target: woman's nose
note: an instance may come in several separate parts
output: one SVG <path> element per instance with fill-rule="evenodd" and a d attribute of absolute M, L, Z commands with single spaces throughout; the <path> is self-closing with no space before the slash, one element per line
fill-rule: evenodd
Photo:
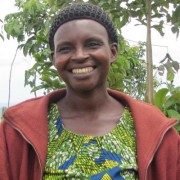
<path fill-rule="evenodd" d="M 88 58 L 89 56 L 87 52 L 84 48 L 78 47 L 80 48 L 76 48 L 71 58 L 73 60 L 83 60 Z"/>

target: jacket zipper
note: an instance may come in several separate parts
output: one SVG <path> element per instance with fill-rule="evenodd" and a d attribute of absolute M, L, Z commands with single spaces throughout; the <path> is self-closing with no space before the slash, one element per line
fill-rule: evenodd
<path fill-rule="evenodd" d="M 166 129 L 162 135 L 158 144 L 154 151 L 153 155 L 152 156 L 147 165 L 145 172 L 145 176 L 144 180 L 147 180 L 147 175 L 148 169 L 152 161 L 154 156 L 160 145 L 162 141 L 164 136 L 168 130 L 174 126 L 174 125 L 178 123 L 175 123 L 173 124 L 167 128 Z"/>
<path fill-rule="evenodd" d="M 39 155 L 35 147 L 25 136 L 21 131 L 12 124 L 6 119 L 6 122 L 14 129 L 20 133 L 25 140 L 26 141 L 32 146 L 38 158 L 38 160 L 40 167 L 41 173 L 40 180 L 42 180 L 42 173 L 43 175 L 42 170 L 42 166 Z"/>

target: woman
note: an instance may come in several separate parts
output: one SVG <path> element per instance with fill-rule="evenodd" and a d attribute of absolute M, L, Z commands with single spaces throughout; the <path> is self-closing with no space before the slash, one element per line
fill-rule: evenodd
<path fill-rule="evenodd" d="M 66 89 L 62 89 L 52 92 L 45 96 L 28 100 L 10 108 L 4 114 L 4 119 L 0 127 L 0 179 L 14 179 L 20 180 L 33 179 L 37 180 L 42 179 L 115 179 L 165 180 L 163 179 L 173 180 L 178 179 L 180 174 L 179 149 L 180 139 L 173 126 L 178 122 L 174 119 L 169 120 L 156 108 L 148 104 L 135 100 L 125 94 L 107 88 L 107 77 L 110 65 L 116 60 L 118 52 L 117 51 L 118 41 L 115 29 L 110 19 L 105 12 L 98 7 L 87 3 L 77 3 L 71 5 L 60 11 L 50 30 L 49 42 L 52 53 L 52 61 L 59 74 L 66 84 Z"/>

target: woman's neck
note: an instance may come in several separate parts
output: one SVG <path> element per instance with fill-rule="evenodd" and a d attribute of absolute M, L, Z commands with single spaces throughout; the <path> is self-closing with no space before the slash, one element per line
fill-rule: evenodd
<path fill-rule="evenodd" d="M 102 90 L 98 90 L 83 92 L 77 92 L 67 89 L 67 93 L 66 95 L 59 103 L 62 108 L 62 106 L 64 107 L 72 109 L 75 111 L 81 110 L 79 111 L 83 112 L 81 111 L 88 111 L 88 113 L 91 109 L 93 111 L 97 109 L 98 109 L 110 101 L 111 101 L 111 96 L 108 94 L 107 89 Z"/>
<path fill-rule="evenodd" d="M 68 90 L 66 96 L 58 102 L 58 107 L 61 117 L 62 117 L 64 126 L 68 129 L 78 134 L 83 134 L 100 135 L 105 134 L 110 131 L 116 126 L 117 122 L 117 121 L 122 115 L 124 108 L 121 104 L 120 102 L 119 102 L 108 94 L 107 89 L 103 91 L 88 92 L 81 94 L 77 93 L 70 93 Z"/>

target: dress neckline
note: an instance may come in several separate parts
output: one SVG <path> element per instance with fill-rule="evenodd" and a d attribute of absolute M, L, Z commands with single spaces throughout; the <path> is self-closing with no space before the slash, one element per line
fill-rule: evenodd
<path fill-rule="evenodd" d="M 116 124 L 114 128 L 105 134 L 103 135 L 89 135 L 79 134 L 72 131 L 68 129 L 64 126 L 63 121 L 61 116 L 59 116 L 57 120 L 57 124 L 60 124 L 61 131 L 63 130 L 65 133 L 70 135 L 71 136 L 81 137 L 88 138 L 90 137 L 93 138 L 91 137 L 96 138 L 100 138 L 111 135 L 111 133 L 112 135 L 115 130 L 116 132 L 117 127 L 122 124 L 120 123 L 122 122 L 121 119 L 123 119 L 128 110 L 127 108 L 124 108 L 124 110 L 122 114 L 119 119 L 118 119 Z"/>

